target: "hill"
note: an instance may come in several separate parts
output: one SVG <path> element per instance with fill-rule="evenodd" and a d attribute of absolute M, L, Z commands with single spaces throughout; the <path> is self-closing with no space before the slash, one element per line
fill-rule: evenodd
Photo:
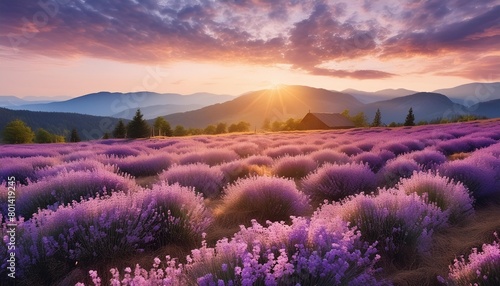
<path fill-rule="evenodd" d="M 179 105 L 171 104 L 166 104 L 168 105 L 150 106 L 142 108 L 140 109 L 143 114 L 145 119 L 153 119 L 157 117 L 175 113 L 184 112 L 199 109 L 205 106 L 198 104 Z M 131 108 L 115 114 L 111 115 L 111 117 L 120 118 L 130 119 L 130 120 L 134 117 L 136 110 L 135 108 Z"/>
<path fill-rule="evenodd" d="M 347 89 L 342 91 L 342 93 L 350 94 L 356 98 L 360 101 L 366 104 L 384 100 L 392 99 L 392 98 L 404 96 L 412 94 L 417 93 L 417 91 L 409 90 L 400 88 L 398 89 L 387 89 L 381 90 L 374 92 L 367 92 L 354 89 Z"/>
<path fill-rule="evenodd" d="M 497 100 L 493 100 L 485 102 L 478 103 L 474 105 L 472 105 L 469 109 L 469 111 L 473 114 L 484 116 L 491 118 L 493 118 L 500 117 L 500 99 L 495 99 Z"/>
<path fill-rule="evenodd" d="M 278 120 L 284 121 L 290 118 L 302 118 L 308 111 L 315 112 L 341 112 L 346 109 L 352 110 L 362 108 L 363 104 L 352 96 L 344 93 L 328 91 L 328 90 L 302 86 L 289 86 L 283 85 L 278 88 L 256 91 L 247 93 L 227 102 L 205 107 L 198 110 L 168 115 L 163 117 L 173 126 L 178 125 L 200 128 L 220 122 L 224 122 L 229 124 L 241 121 L 241 120 L 249 122 L 253 126 L 260 128 L 264 120 L 268 119 L 273 121 Z"/>
<path fill-rule="evenodd" d="M 479 102 L 484 102 L 493 100 L 500 99 L 500 82 L 494 82 L 492 83 L 472 83 L 458 86 L 453 88 L 441 89 L 434 91 L 435 93 L 439 93 L 443 94 L 447 96 L 453 101 L 464 105 L 469 106 L 473 105 Z"/>
<path fill-rule="evenodd" d="M 102 117 L 71 113 L 44 112 L 24 111 L 26 110 L 17 111 L 4 108 L 0 108 L 0 137 L 6 124 L 15 119 L 19 119 L 25 122 L 35 131 L 39 128 L 43 128 L 52 133 L 59 135 L 68 136 L 71 129 L 76 128 L 82 140 L 88 140 L 100 138 L 104 135 L 105 132 L 110 132 L 113 130 L 119 119 L 107 117 Z"/>
<path fill-rule="evenodd" d="M 143 108 L 151 106 L 172 105 L 190 105 L 205 106 L 223 102 L 234 98 L 233 96 L 225 95 L 219 95 L 207 93 L 197 93 L 189 95 L 183 95 L 171 93 L 166 94 L 162 94 L 151 92 L 144 92 L 124 93 L 98 92 L 59 102 L 53 102 L 42 104 L 33 104 L 14 106 L 10 106 L 9 109 L 22 110 L 56 112 L 69 112 L 100 116 L 113 116 L 119 113 L 119 117 L 128 118 L 131 110 L 132 117 L 137 108 Z M 186 111 L 185 106 L 179 109 L 169 111 L 174 112 Z M 166 111 L 163 115 L 167 114 Z"/>
<path fill-rule="evenodd" d="M 445 118 L 460 114 L 468 113 L 468 110 L 464 106 L 452 102 L 449 98 L 442 94 L 425 92 L 421 92 L 392 99 L 368 104 L 360 111 L 364 111 L 364 112 L 370 122 L 373 118 L 377 109 L 381 109 L 382 118 L 382 122 L 387 124 L 391 122 L 404 122 L 404 121 L 409 109 L 412 108 L 415 115 L 415 122 L 424 120 L 427 121 L 439 118 Z"/>

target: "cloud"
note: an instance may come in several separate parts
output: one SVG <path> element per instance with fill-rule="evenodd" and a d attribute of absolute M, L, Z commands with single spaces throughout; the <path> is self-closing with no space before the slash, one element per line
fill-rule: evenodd
<path fill-rule="evenodd" d="M 365 79 L 395 76 L 393 72 L 380 70 L 330 69 L 319 68 L 324 63 L 333 61 L 341 64 L 350 60 L 371 57 L 390 60 L 418 55 L 439 56 L 447 52 L 459 53 L 473 50 L 477 53 L 496 51 L 500 41 L 500 5 L 494 6 L 491 1 L 482 0 L 474 1 L 460 0 L 398 1 L 333 3 L 321 0 L 303 1 L 292 0 L 274 1 L 252 0 L 226 1 L 125 0 L 121 1 L 111 0 L 44 0 L 38 1 L 19 0 L 15 1 L 0 1 L 0 55 L 43 55 L 53 57 L 95 57 L 129 62 L 166 63 L 185 60 L 211 62 L 218 61 L 266 65 L 286 64 L 314 75 Z M 474 65 L 464 68 L 464 75 L 469 74 Z"/>

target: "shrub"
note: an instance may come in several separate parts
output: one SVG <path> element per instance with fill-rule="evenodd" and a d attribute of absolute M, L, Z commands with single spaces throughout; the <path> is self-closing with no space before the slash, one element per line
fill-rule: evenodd
<path fill-rule="evenodd" d="M 102 152 L 102 154 L 119 157 L 136 156 L 140 155 L 141 151 L 138 150 L 127 145 L 122 145 L 124 146 L 113 146 L 109 147 Z"/>
<path fill-rule="evenodd" d="M 391 141 L 389 142 L 377 145 L 378 150 L 387 150 L 393 153 L 397 156 L 401 154 L 409 152 L 411 150 L 407 146 L 397 142 L 393 142 Z"/>
<path fill-rule="evenodd" d="M 225 182 L 232 183 L 241 178 L 257 175 L 261 176 L 270 173 L 266 166 L 252 165 L 247 163 L 246 160 L 238 160 L 220 165 L 219 167 L 225 177 Z"/>
<path fill-rule="evenodd" d="M 309 222 L 303 218 L 295 218 L 290 226 L 280 223 L 269 223 L 266 228 L 254 221 L 251 227 L 241 229 L 231 240 L 225 238 L 218 241 L 214 248 L 209 248 L 204 241 L 202 247 L 194 250 L 187 258 L 187 264 L 183 265 L 167 256 L 165 263 L 155 257 L 153 268 L 148 272 L 137 265 L 133 274 L 130 268 L 125 269 L 125 274 L 122 278 L 115 268 L 110 271 L 116 275 L 109 283 L 125 283 L 122 285 L 135 285 L 139 280 L 151 286 L 162 283 L 159 278 L 165 277 L 168 282 L 174 285 L 330 285 L 388 285 L 387 281 L 377 281 L 376 275 L 379 270 L 375 265 L 379 258 L 374 247 L 364 244 L 360 240 L 360 234 L 350 229 L 346 223 L 338 220 L 327 227 L 331 229 L 336 228 L 334 232 L 324 232 L 316 228 L 314 232 L 309 230 Z M 98 279 L 96 272 L 91 272 L 92 279 Z"/>
<path fill-rule="evenodd" d="M 105 161 L 111 164 L 117 165 L 121 171 L 125 172 L 135 177 L 152 176 L 156 175 L 171 166 L 175 161 L 173 157 L 167 154 L 163 154 L 155 154 L 149 155 L 145 154 L 137 156 L 130 156 L 123 158 L 112 156 L 114 157 L 108 157 Z"/>
<path fill-rule="evenodd" d="M 159 175 L 159 179 L 168 181 L 170 183 L 178 183 L 182 186 L 189 186 L 194 187 L 195 191 L 204 195 L 204 197 L 209 198 L 217 197 L 219 195 L 224 183 L 224 175 L 219 168 L 200 163 L 195 164 L 183 165 L 175 165 L 164 171 Z"/>
<path fill-rule="evenodd" d="M 35 170 L 31 164 L 27 160 L 23 160 L 20 158 L 1 158 L 2 166 L 0 169 L 0 183 L 8 181 L 8 177 L 15 177 L 15 180 L 20 183 L 26 185 L 30 181 L 36 180 Z"/>
<path fill-rule="evenodd" d="M 377 174 L 378 180 L 378 185 L 382 187 L 391 187 L 395 186 L 400 179 L 410 177 L 414 171 L 420 171 L 421 167 L 412 159 L 407 158 L 403 156 L 387 161 L 385 166 L 381 168 Z"/>
<path fill-rule="evenodd" d="M 425 169 L 428 170 L 434 168 L 443 163 L 446 162 L 446 158 L 441 152 L 432 150 L 423 150 L 421 151 L 417 151 L 409 154 L 408 157 L 414 160 Z"/>
<path fill-rule="evenodd" d="M 199 243 L 201 239 L 201 233 L 205 231 L 211 223 L 211 219 L 200 195 L 196 195 L 192 190 L 175 185 L 169 186 L 163 184 L 154 186 L 152 190 L 144 190 L 132 194 L 114 193 L 110 196 L 100 197 L 67 206 L 61 206 L 54 211 L 46 210 L 40 211 L 28 221 L 20 225 L 19 232 L 22 237 L 19 246 L 20 262 L 23 267 L 43 262 L 48 257 L 67 262 L 79 262 L 85 264 L 106 260 L 118 255 L 128 254 L 141 251 L 145 249 L 154 249 L 167 244 L 192 245 Z"/>
<path fill-rule="evenodd" d="M 338 147 L 338 151 L 339 151 L 349 156 L 353 156 L 359 154 L 363 152 L 363 150 L 356 146 L 352 145 L 346 145 L 344 146 Z"/>
<path fill-rule="evenodd" d="M 384 165 L 385 161 L 377 154 L 376 154 L 369 152 L 364 152 L 357 155 L 353 158 L 353 162 L 360 163 L 364 163 L 368 164 L 368 165 L 373 172 L 376 172 Z"/>
<path fill-rule="evenodd" d="M 251 156 L 244 159 L 247 164 L 254 165 L 266 166 L 270 166 L 274 163 L 273 159 L 267 156 L 263 155 L 254 155 L 256 156 Z"/>
<path fill-rule="evenodd" d="M 259 154 L 261 149 L 258 145 L 252 142 L 240 142 L 229 146 L 230 149 L 234 151 L 241 157 L 246 157 Z"/>
<path fill-rule="evenodd" d="M 322 165 L 326 163 L 337 164 L 346 164 L 346 163 L 350 162 L 350 160 L 348 156 L 343 153 L 338 152 L 331 150 L 319 150 L 309 154 L 310 157 L 314 160 L 320 165 Z"/>
<path fill-rule="evenodd" d="M 251 178 L 241 179 L 225 188 L 222 203 L 217 212 L 222 223 L 232 225 L 236 223 L 248 224 L 253 218 L 262 223 L 268 220 L 273 221 L 288 221 L 292 215 L 306 215 L 310 207 L 307 197 L 297 190 L 294 182 L 286 179 L 271 177 L 249 177 Z"/>
<path fill-rule="evenodd" d="M 284 177 L 294 179 L 300 179 L 304 177 L 311 172 L 317 168 L 317 164 L 314 160 L 307 156 L 301 155 L 297 156 L 286 156 L 282 157 L 275 161 L 272 169 L 272 173 L 280 177 Z"/>
<path fill-rule="evenodd" d="M 456 181 L 462 182 L 471 192 L 478 202 L 482 203 L 486 202 L 488 198 L 496 198 L 500 197 L 500 193 L 495 188 L 496 183 L 495 180 L 495 174 L 493 170 L 487 166 L 481 165 L 473 164 L 471 160 L 456 160 L 458 161 L 453 161 L 442 164 L 439 168 L 440 173 Z"/>
<path fill-rule="evenodd" d="M 444 211 L 448 212 L 449 216 L 449 222 L 453 224 L 458 223 L 468 218 L 474 213 L 473 200 L 467 188 L 460 182 L 454 182 L 447 178 L 430 173 L 420 172 L 415 172 L 410 178 L 402 179 L 397 186 L 398 189 L 403 191 L 408 194 L 415 193 L 422 197 L 426 202 L 435 204 Z"/>
<path fill-rule="evenodd" d="M 280 146 L 272 148 L 267 149 L 264 153 L 268 156 L 274 159 L 285 156 L 285 155 L 294 156 L 300 155 L 303 153 L 302 152 L 298 146 L 290 145 L 282 145 L 284 146 Z"/>
<path fill-rule="evenodd" d="M 362 194 L 351 197 L 342 203 L 336 203 L 332 205 L 324 205 L 316 212 L 312 219 L 321 218 L 325 220 L 337 215 L 349 222 L 360 230 L 362 239 L 369 243 L 379 242 L 377 248 L 383 258 L 400 266 L 410 265 L 413 259 L 418 259 L 419 255 L 427 252 L 431 245 L 431 238 L 433 231 L 445 226 L 448 218 L 436 205 L 428 204 L 415 194 L 408 195 L 396 190 L 381 190 L 378 195 L 368 195 Z"/>
<path fill-rule="evenodd" d="M 46 208 L 55 204 L 55 205 L 70 203 L 74 200 L 80 200 L 81 197 L 86 198 L 90 198 L 108 191 L 120 191 L 129 192 L 135 190 L 137 186 L 133 180 L 127 176 L 121 176 L 104 169 L 99 169 L 95 170 L 69 171 L 64 171 L 53 177 L 48 177 L 26 186 L 19 187 L 17 191 L 17 210 L 19 215 L 28 218 L 40 208 Z"/>
<path fill-rule="evenodd" d="M 441 282 L 450 285 L 500 285 L 500 246 L 498 237 L 496 231 L 495 234 L 496 240 L 491 244 L 483 244 L 481 253 L 474 247 L 466 260 L 463 255 L 459 259 L 455 259 L 453 265 L 448 266 L 450 270 L 447 280 L 441 277 L 437 277 Z"/>
<path fill-rule="evenodd" d="M 97 160 L 89 159 L 79 159 L 79 160 L 68 162 L 55 166 L 43 168 L 36 171 L 36 176 L 39 178 L 50 177 L 55 176 L 61 173 L 73 171 L 82 171 L 89 170 L 87 171 L 103 169 L 110 172 L 117 173 L 117 167 L 110 165 L 105 165 Z"/>
<path fill-rule="evenodd" d="M 211 150 L 207 150 L 201 153 L 202 157 L 202 162 L 211 166 L 212 166 L 239 159 L 240 158 L 237 153 L 231 150 L 221 149 L 213 149 Z"/>
<path fill-rule="evenodd" d="M 371 192 L 376 190 L 376 178 L 374 174 L 367 165 L 358 164 L 334 165 L 326 164 L 304 178 L 301 182 L 301 189 L 312 198 L 314 202 L 318 203 L 324 200 L 339 200 L 353 194 L 357 194 L 363 192 Z"/>

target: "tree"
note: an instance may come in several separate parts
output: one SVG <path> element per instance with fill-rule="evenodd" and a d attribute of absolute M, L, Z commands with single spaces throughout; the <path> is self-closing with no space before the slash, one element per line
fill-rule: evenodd
<path fill-rule="evenodd" d="M 177 125 L 174 130 L 173 133 L 174 136 L 185 136 L 187 135 L 187 131 L 186 130 L 183 126 L 179 125 Z"/>
<path fill-rule="evenodd" d="M 350 117 L 350 119 L 354 124 L 357 127 L 364 127 L 368 126 L 368 123 L 366 117 L 363 112 L 359 112 L 359 113 L 352 117 Z"/>
<path fill-rule="evenodd" d="M 270 131 L 271 129 L 271 122 L 269 118 L 265 118 L 262 125 L 262 129 L 266 131 Z"/>
<path fill-rule="evenodd" d="M 218 123 L 216 127 L 215 134 L 220 134 L 227 133 L 227 124 L 225 123 Z"/>
<path fill-rule="evenodd" d="M 143 118 L 143 116 L 139 109 L 137 109 L 136 113 L 132 120 L 133 121 L 130 121 L 127 127 L 127 137 L 130 138 L 145 138 L 150 136 L 150 128 L 146 121 Z"/>
<path fill-rule="evenodd" d="M 232 124 L 228 127 L 228 131 L 229 133 L 236 132 L 249 132 L 250 130 L 250 123 L 243 121 L 241 121 L 237 124 Z"/>
<path fill-rule="evenodd" d="M 211 124 L 212 125 L 208 125 L 204 130 L 203 133 L 205 134 L 212 135 L 216 133 L 216 126 Z"/>
<path fill-rule="evenodd" d="M 3 139 L 6 143 L 13 144 L 18 144 L 29 143 L 33 142 L 33 139 L 35 135 L 31 128 L 24 122 L 20 120 L 13 120 L 7 124 L 3 132 Z"/>
<path fill-rule="evenodd" d="M 122 120 L 119 120 L 119 121 L 116 126 L 114 130 L 113 131 L 113 137 L 116 138 L 125 138 L 127 130 L 125 125 Z"/>
<path fill-rule="evenodd" d="M 380 127 L 382 125 L 381 120 L 381 114 L 380 109 L 377 109 L 377 110 L 374 117 L 373 121 L 371 125 L 373 127 Z"/>
<path fill-rule="evenodd" d="M 35 142 L 38 143 L 53 143 L 64 142 L 65 140 L 63 136 L 58 136 L 60 135 L 53 134 L 42 128 L 38 128 L 35 135 Z"/>
<path fill-rule="evenodd" d="M 104 133 L 104 134 L 102 138 L 103 139 L 109 139 L 110 137 L 108 132 Z"/>
<path fill-rule="evenodd" d="M 415 119 L 412 108 L 410 108 L 406 117 L 404 124 L 404 126 L 415 126 Z"/>
<path fill-rule="evenodd" d="M 172 136 L 172 130 L 170 124 L 162 117 L 157 117 L 154 123 L 154 128 L 155 134 L 152 135 L 154 135 L 158 134 L 158 136 Z"/>
<path fill-rule="evenodd" d="M 78 134 L 76 129 L 74 128 L 73 128 L 70 135 L 70 140 L 68 141 L 73 142 L 80 142 L 81 140 Z"/>

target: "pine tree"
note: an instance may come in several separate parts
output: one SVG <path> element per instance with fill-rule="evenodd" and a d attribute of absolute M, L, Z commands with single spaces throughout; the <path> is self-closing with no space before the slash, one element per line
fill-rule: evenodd
<path fill-rule="evenodd" d="M 35 135 L 31 128 L 24 122 L 20 120 L 15 120 L 8 123 L 5 127 L 3 134 L 3 139 L 6 143 L 13 144 L 32 143 Z"/>
<path fill-rule="evenodd" d="M 380 109 L 377 109 L 376 113 L 375 115 L 371 126 L 374 127 L 380 127 L 382 123 L 381 122 L 381 114 Z"/>
<path fill-rule="evenodd" d="M 136 112 L 135 116 L 133 117 L 132 121 L 129 122 L 127 130 L 127 134 L 128 138 L 145 138 L 150 136 L 150 128 L 146 121 L 143 118 L 143 116 L 139 108 Z"/>
<path fill-rule="evenodd" d="M 404 126 L 415 126 L 415 119 L 412 108 L 410 108 L 408 112 L 408 116 L 407 114 L 404 124 Z"/>
<path fill-rule="evenodd" d="M 69 142 L 80 142 L 81 140 L 78 134 L 76 129 L 74 127 L 71 132 L 70 138 Z"/>
<path fill-rule="evenodd" d="M 116 126 L 114 130 L 113 131 L 113 137 L 116 138 L 125 138 L 126 136 L 126 131 L 127 133 L 126 127 L 122 120 L 119 120 L 119 121 Z"/>

